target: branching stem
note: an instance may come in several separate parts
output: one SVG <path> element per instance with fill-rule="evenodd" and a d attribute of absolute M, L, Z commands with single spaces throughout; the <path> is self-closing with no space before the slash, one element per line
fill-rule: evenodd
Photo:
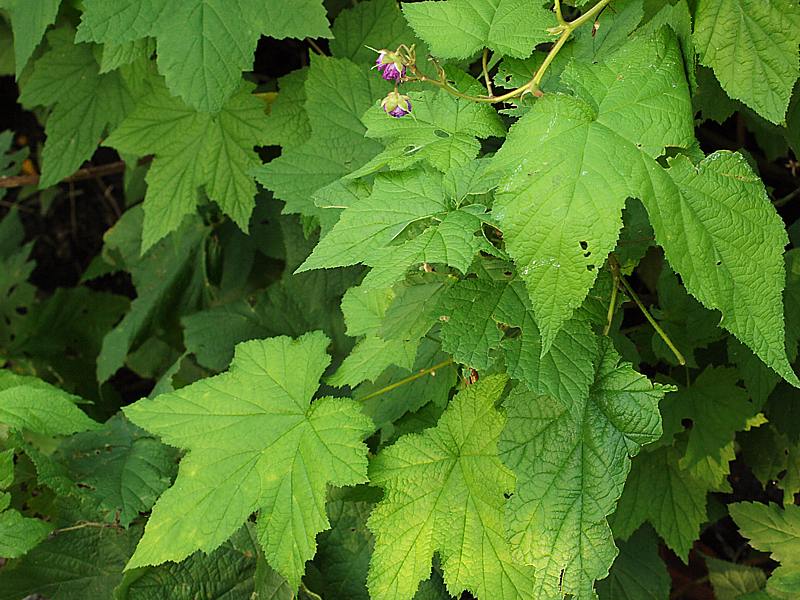
<path fill-rule="evenodd" d="M 444 70 L 434 61 L 439 72 L 439 79 L 431 79 L 421 74 L 413 63 L 409 67 L 414 76 L 407 80 L 432 84 L 457 97 L 476 102 L 485 103 L 497 103 L 504 102 L 516 97 L 521 97 L 528 93 L 541 95 L 539 87 L 545 73 L 561 49 L 575 30 L 587 22 L 593 21 L 602 10 L 609 4 L 612 0 L 601 0 L 589 10 L 576 19 L 570 22 L 564 21 L 561 11 L 560 2 L 556 1 L 556 14 L 559 24 L 548 31 L 559 37 L 532 78 L 525 84 L 504 94 L 496 96 L 491 93 L 487 96 L 477 96 L 463 93 L 449 84 Z M 486 62 L 486 52 L 483 54 L 484 75 L 488 79 L 485 68 Z"/>
<path fill-rule="evenodd" d="M 373 392 L 357 400 L 361 401 L 365 401 L 381 395 L 418 379 L 426 375 L 435 373 L 436 371 L 451 365 L 455 362 L 451 358 L 430 367 L 419 371 L 407 377 Z"/>

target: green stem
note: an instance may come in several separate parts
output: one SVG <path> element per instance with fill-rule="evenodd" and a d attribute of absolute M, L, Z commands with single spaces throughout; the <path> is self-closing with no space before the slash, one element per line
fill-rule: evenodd
<path fill-rule="evenodd" d="M 607 315 L 607 322 L 603 331 L 603 336 L 608 336 L 610 331 L 614 315 L 619 286 L 619 273 L 617 269 L 612 269 L 613 284 L 611 297 Z"/>
<path fill-rule="evenodd" d="M 300 588 L 303 592 L 306 595 L 314 600 L 324 600 L 321 596 L 312 591 L 306 586 L 304 582 L 301 581 Z"/>
<path fill-rule="evenodd" d="M 487 67 L 488 57 L 488 49 L 484 48 L 482 55 L 482 71 L 487 91 L 490 97 L 494 95 L 489 74 Z"/>
<path fill-rule="evenodd" d="M 365 401 L 391 391 L 426 375 L 453 364 L 454 360 L 450 358 L 431 367 L 427 368 L 387 386 L 358 399 L 360 401 Z"/>
<path fill-rule="evenodd" d="M 571 22 L 564 21 L 561 11 L 560 2 L 556 2 L 556 16 L 559 21 L 559 25 L 551 30 L 555 34 L 560 34 L 560 36 L 548 53 L 543 62 L 539 67 L 531 80 L 521 86 L 502 95 L 476 96 L 462 93 L 448 83 L 444 72 L 440 68 L 440 79 L 436 80 L 421 76 L 414 65 L 410 67 L 415 76 L 411 81 L 416 81 L 430 83 L 457 97 L 475 102 L 488 103 L 499 103 L 529 93 L 536 93 L 545 73 L 561 49 L 575 30 L 587 22 L 593 20 L 612 0 L 601 0 L 590 9 L 590 10 Z"/>
<path fill-rule="evenodd" d="M 555 0 L 554 5 L 557 20 L 559 25 L 564 26 L 568 24 L 563 18 L 560 0 Z"/>
<path fill-rule="evenodd" d="M 619 280 L 628 295 L 635 303 L 639 309 L 654 329 L 673 353 L 677 359 L 680 365 L 686 365 L 685 358 L 675 346 L 669 337 L 666 333 L 652 316 L 643 304 L 638 296 L 624 277 L 620 276 Z"/>

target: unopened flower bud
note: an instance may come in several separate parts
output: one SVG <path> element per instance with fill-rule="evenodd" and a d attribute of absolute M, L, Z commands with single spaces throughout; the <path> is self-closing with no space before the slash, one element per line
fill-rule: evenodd
<path fill-rule="evenodd" d="M 401 94 L 395 91 L 393 91 L 388 94 L 381 103 L 381 106 L 386 113 L 395 118 L 399 118 L 411 113 L 412 105 L 410 98 L 406 95 Z"/>
<path fill-rule="evenodd" d="M 385 50 L 381 50 L 376 61 L 376 67 L 381 73 L 383 78 L 388 81 L 398 81 L 406 74 L 406 67 L 398 53 Z"/>

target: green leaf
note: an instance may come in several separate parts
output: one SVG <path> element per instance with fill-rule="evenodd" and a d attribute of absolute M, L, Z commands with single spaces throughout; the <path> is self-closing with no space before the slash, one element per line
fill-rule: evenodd
<path fill-rule="evenodd" d="M 56 29 L 47 36 L 51 49 L 35 62 L 31 75 L 24 80 L 20 100 L 28 109 L 37 106 L 53 106 L 47 119 L 45 131 L 47 138 L 42 154 L 42 175 L 39 185 L 41 189 L 55 184 L 78 169 L 84 161 L 90 159 L 104 133 L 116 126 L 133 106 L 133 96 L 118 72 L 101 75 L 91 45 L 72 43 L 73 29 Z"/>
<path fill-rule="evenodd" d="M 403 5 L 403 12 L 411 26 L 421 38 L 429 44 L 432 54 L 440 58 L 462 59 L 468 58 L 486 47 L 500 54 L 521 58 L 529 57 L 535 45 L 553 40 L 554 36 L 546 30 L 557 25 L 553 13 L 544 8 L 541 2 L 534 0 L 448 0 L 444 2 L 433 2 L 407 3 Z"/>
<path fill-rule="evenodd" d="M 264 124 L 264 135 L 271 143 L 288 148 L 302 145 L 311 136 L 311 128 L 305 108 L 306 99 L 305 84 L 308 74 L 308 68 L 303 68 L 289 73 L 278 80 L 279 91 L 275 100 L 270 106 L 269 115 Z"/>
<path fill-rule="evenodd" d="M 203 267 L 202 243 L 209 230 L 198 218 L 189 218 L 179 231 L 158 243 L 152 250 L 142 257 L 140 252 L 143 212 L 141 208 L 133 207 L 106 234 L 106 252 L 120 256 L 115 262 L 115 266 L 125 267 L 130 272 L 137 291 L 137 297 L 131 304 L 131 309 L 119 323 L 104 337 L 101 350 L 97 360 L 97 378 L 100 383 L 107 381 L 124 363 L 127 355 L 167 318 L 175 318 L 175 313 L 193 309 L 204 284 L 196 280 Z"/>
<path fill-rule="evenodd" d="M 387 83 L 374 73 L 347 60 L 313 55 L 305 83 L 305 109 L 311 130 L 311 137 L 301 145 L 292 144 L 280 157 L 253 170 L 258 182 L 274 192 L 276 197 L 287 202 L 283 212 L 300 214 L 320 218 L 324 212 L 313 203 L 314 192 L 330 184 L 359 167 L 380 150 L 380 144 L 364 140 L 365 128 L 361 121 L 364 111 L 387 92 Z"/>
<path fill-rule="evenodd" d="M 584 299 L 608 253 L 613 250 L 622 224 L 621 214 L 626 198 L 652 194 L 652 170 L 662 170 L 653 159 L 663 153 L 666 146 L 688 146 L 694 138 L 691 106 L 678 45 L 667 29 L 657 35 L 632 41 L 603 63 L 595 65 L 574 64 L 564 72 L 562 80 L 579 94 L 575 97 L 548 93 L 511 129 L 507 140 L 494 159 L 493 168 L 506 174 L 497 194 L 493 212 L 501 227 L 508 249 L 529 289 L 536 319 L 542 333 L 544 352 L 551 346 L 559 329 Z"/>
<path fill-rule="evenodd" d="M 754 351 L 758 357 L 793 385 L 800 385 L 786 357 L 782 293 L 785 281 L 783 250 L 788 241 L 783 223 L 768 199 L 763 184 L 741 155 L 720 150 L 709 156 L 695 167 L 684 155 L 671 160 L 668 172 L 671 182 L 658 198 L 649 196 L 643 199 L 659 243 L 664 249 L 669 263 L 681 276 L 686 289 L 705 306 L 722 311 L 721 325 Z"/>
<path fill-rule="evenodd" d="M 436 406 L 441 411 L 447 403 L 451 391 L 458 378 L 457 369 L 452 365 L 445 366 L 428 374 L 408 382 L 407 379 L 423 370 L 445 362 L 450 357 L 442 351 L 439 344 L 427 338 L 422 338 L 413 367 L 409 369 L 393 366 L 384 371 L 373 383 L 364 383 L 354 390 L 353 397 L 362 404 L 364 413 L 372 419 L 376 427 L 383 430 L 382 435 L 384 439 L 391 436 L 399 419 L 408 413 L 420 410 L 423 406 Z M 387 390 L 387 386 L 392 386 L 406 379 L 403 385 Z M 369 395 L 383 389 L 379 395 L 364 399 Z"/>
<path fill-rule="evenodd" d="M 709 557 L 705 557 L 705 561 L 709 574 L 709 579 L 711 583 L 717 600 L 739 600 L 748 594 L 762 590 L 766 582 L 766 575 L 761 568 L 727 562 Z"/>
<path fill-rule="evenodd" d="M 747 502 L 740 502 L 729 506 L 731 516 L 739 527 L 742 535 L 750 540 L 750 545 L 759 550 L 770 553 L 772 559 L 782 564 L 773 572 L 767 583 L 767 591 L 781 598 L 791 598 L 800 593 L 800 582 L 797 575 L 800 564 L 800 506 L 788 505 L 783 509 L 773 505 L 765 505 Z"/>
<path fill-rule="evenodd" d="M 608 577 L 598 582 L 596 588 L 599 600 L 667 600 L 669 597 L 671 582 L 666 566 L 659 555 L 659 540 L 650 528 L 640 528 L 631 538 L 620 544 L 620 551 L 612 566 Z"/>
<path fill-rule="evenodd" d="M 480 233 L 481 221 L 476 215 L 462 210 L 456 210 L 444 193 L 441 174 L 431 171 L 413 170 L 408 172 L 378 175 L 370 195 L 356 198 L 343 212 L 340 219 L 320 242 L 298 271 L 349 265 L 361 262 L 373 266 L 373 270 L 365 282 L 365 286 L 382 288 L 391 285 L 404 276 L 407 269 L 422 262 L 450 264 L 465 273 L 475 254 L 482 248 L 487 248 L 488 244 Z M 405 232 L 414 223 L 420 228 L 430 225 L 417 235 Z"/>
<path fill-rule="evenodd" d="M 492 281 L 484 278 L 463 280 L 451 286 L 443 295 L 439 309 L 444 321 L 442 328 L 442 346 L 459 362 L 480 370 L 488 369 L 499 347 L 504 355 L 509 376 L 521 380 L 529 389 L 541 394 L 550 394 L 556 397 L 586 398 L 595 375 L 596 339 L 586 320 L 576 318 L 565 324 L 548 352 L 541 352 L 541 336 L 535 322 L 527 294 L 521 281 L 507 278 Z M 504 336 L 503 329 L 519 328 L 518 336 Z"/>
<path fill-rule="evenodd" d="M 364 381 L 375 381 L 385 369 L 392 365 L 411 370 L 415 359 L 419 340 L 385 340 L 377 336 L 367 336 L 358 342 L 352 351 L 337 370 L 327 381 L 330 386 L 341 387 L 347 385 L 353 387 Z"/>
<path fill-rule="evenodd" d="M 124 409 L 126 415 L 135 423 L 161 436 L 165 443 L 190 450 L 181 463 L 176 483 L 156 503 L 139 546 L 126 568 L 181 560 L 199 548 L 209 553 L 220 545 L 255 511 L 259 509 L 258 536 L 270 564 L 297 588 L 306 563 L 315 553 L 315 535 L 329 526 L 324 507 L 327 484 L 350 485 L 366 481 L 366 447 L 360 441 L 373 427 L 352 400 L 324 398 L 309 404 L 319 379 L 330 360 L 324 351 L 330 340 L 318 331 L 295 340 L 284 336 L 238 344 L 230 370 L 214 378 L 205 379 L 154 400 L 142 400 Z"/>
<path fill-rule="evenodd" d="M 23 358 L 42 371 L 56 374 L 62 387 L 86 398 L 93 399 L 98 396 L 98 386 L 95 380 L 96 362 L 104 337 L 123 317 L 131 304 L 127 297 L 105 292 L 99 292 L 82 286 L 71 288 L 58 288 L 53 295 L 46 300 L 30 307 L 24 320 L 16 328 L 16 339 L 9 349 L 9 355 L 19 360 Z"/>
<path fill-rule="evenodd" d="M 371 48 L 379 49 L 384 48 L 393 50 L 402 44 L 409 46 L 415 43 L 416 38 L 395 0 L 366 0 L 342 11 L 337 17 L 332 29 L 333 37 L 330 43 L 331 53 L 336 57 L 349 59 L 356 63 L 360 63 L 374 65 L 377 55 Z M 424 56 L 425 52 L 418 50 L 418 55 Z"/>
<path fill-rule="evenodd" d="M 177 453 L 118 415 L 110 419 L 98 430 L 71 436 L 59 448 L 60 457 L 77 483 L 96 503 L 96 510 L 107 519 L 127 527 L 141 513 L 149 511 L 161 493 L 168 488 L 176 471 Z"/>
<path fill-rule="evenodd" d="M 156 37 L 159 71 L 164 75 L 170 91 L 198 110 L 212 113 L 221 110 L 240 87 L 241 72 L 252 67 L 254 49 L 261 34 L 277 37 L 329 37 L 328 21 L 321 0 L 297 0 L 288 11 L 281 0 L 236 0 L 235 5 L 226 0 L 188 0 L 175 4 L 165 0 L 149 0 L 144 4 L 130 0 L 111 5 L 101 0 L 89 0 L 86 4 L 76 40 L 112 43 L 131 41 L 147 36 Z"/>
<path fill-rule="evenodd" d="M 737 443 L 741 457 L 766 489 L 771 485 L 775 485 L 783 490 L 784 503 L 791 504 L 796 493 L 800 492 L 800 443 L 792 442 L 789 437 L 778 430 L 770 424 L 752 429 L 742 436 L 737 436 Z"/>
<path fill-rule="evenodd" d="M 800 74 L 800 57 L 797 52 L 800 41 L 800 7 L 792 0 L 774 0 L 766 3 L 755 0 L 699 0 L 695 14 L 694 41 L 703 64 L 712 68 L 728 95 L 739 100 L 773 123 L 779 124 L 783 122 L 794 84 Z"/>
<path fill-rule="evenodd" d="M 25 233 L 18 211 L 12 210 L 0 222 L 0 348 L 9 348 L 16 339 L 26 317 L 25 313 L 34 302 L 36 288 L 27 281 L 36 265 L 29 257 L 34 243 L 22 244 Z"/>
<path fill-rule="evenodd" d="M 77 598 L 112 598 L 114 589 L 122 578 L 122 569 L 138 538 L 139 530 L 121 530 L 110 528 L 87 527 L 77 530 L 60 533 L 44 541 L 20 560 L 6 566 L 0 573 L 0 600 L 19 600 L 33 594 L 43 595 L 51 600 L 73 600 Z"/>
<path fill-rule="evenodd" d="M 35 518 L 28 518 L 23 516 L 17 511 L 13 509 L 8 509 L 0 512 L 0 556 L 7 558 L 16 558 L 22 556 L 33 549 L 44 540 L 54 527 L 50 524 Z M 4 583 L 0 572 L 0 584 Z M 2 598 L 2 592 L 0 592 L 0 598 Z"/>
<path fill-rule="evenodd" d="M 265 118 L 261 101 L 250 93 L 252 88 L 244 83 L 216 114 L 196 111 L 170 95 L 161 82 L 155 79 L 151 93 L 142 96 L 133 111 L 104 143 L 120 151 L 139 155 L 156 154 L 146 178 L 148 188 L 144 204 L 145 216 L 142 246 L 143 253 L 168 234 L 178 229 L 186 215 L 193 214 L 200 199 L 199 188 L 204 188 L 205 193 L 246 232 L 255 201 L 256 186 L 249 173 L 261 162 L 252 147 L 268 142 L 263 125 Z"/>
<path fill-rule="evenodd" d="M 722 486 L 726 476 L 730 473 L 729 462 L 735 459 L 734 446 L 735 433 L 748 428 L 758 412 L 758 407 L 753 405 L 744 389 L 736 385 L 739 379 L 737 372 L 731 369 L 708 367 L 693 382 L 690 387 L 679 389 L 675 394 L 671 394 L 662 404 L 664 427 L 663 442 L 670 443 L 673 436 L 684 430 L 684 424 L 688 419 L 692 426 L 688 430 L 688 445 L 678 464 L 681 469 L 686 469 L 696 478 L 707 482 L 709 487 L 716 488 Z"/>
<path fill-rule="evenodd" d="M 100 64 L 100 73 L 106 73 L 130 64 L 138 60 L 148 60 L 155 50 L 155 42 L 150 38 L 142 38 L 142 39 L 116 44 L 112 43 L 108 43 L 103 46 L 102 56 Z"/>
<path fill-rule="evenodd" d="M 55 22 L 61 0 L 1 0 L 0 6 L 8 11 L 14 34 L 14 60 L 16 75 L 18 79 L 34 51 L 44 36 L 47 27 Z"/>
<path fill-rule="evenodd" d="M 331 231 L 323 238 L 306 261 L 298 268 L 299 272 L 313 269 L 352 265 L 361 262 L 367 262 L 375 250 L 388 246 L 412 223 L 442 216 L 449 207 L 442 190 L 441 175 L 416 170 L 393 175 L 378 175 L 370 196 L 347 208 Z"/>
<path fill-rule="evenodd" d="M 503 523 L 504 494 L 513 490 L 515 477 L 502 464 L 497 454 L 497 444 L 505 419 L 494 407 L 506 383 L 505 377 L 497 376 L 483 379 L 458 394 L 441 417 L 437 426 L 422 433 L 404 436 L 377 456 L 370 466 L 370 482 L 384 489 L 384 499 L 377 505 L 368 522 L 376 540 L 368 578 L 370 596 L 388 600 L 411 599 L 421 581 L 429 577 L 433 552 L 439 551 L 448 591 L 456 595 L 467 589 L 479 597 L 490 597 L 502 599 L 533 598 L 533 569 L 513 562 Z"/>
<path fill-rule="evenodd" d="M 69 435 L 73 433 L 97 428 L 100 425 L 88 417 L 75 404 L 81 399 L 43 381 L 34 377 L 17 376 L 3 369 L 0 373 L 0 422 L 11 428 L 49 436 Z"/>
<path fill-rule="evenodd" d="M 146 567 L 126 572 L 122 582 L 114 593 L 114 600 L 195 600 L 199 598 L 218 598 L 228 600 L 252 600 L 254 591 L 254 575 L 256 567 L 257 542 L 250 534 L 247 527 L 243 527 L 211 554 L 197 552 L 180 563 L 170 563 L 156 567 Z"/>
<path fill-rule="evenodd" d="M 477 156 L 481 146 L 477 138 L 505 135 L 505 129 L 496 112 L 489 106 L 458 98 L 440 90 L 408 93 L 414 111 L 406 118 L 400 119 L 390 118 L 377 103 L 372 102 L 373 106 L 362 117 L 367 129 L 366 137 L 379 139 L 386 144 L 386 149 L 353 173 L 350 177 L 361 177 L 387 167 L 391 170 L 405 170 L 423 160 L 443 172 L 468 163 Z"/>
<path fill-rule="evenodd" d="M 642 453 L 633 460 L 631 470 L 611 522 L 615 535 L 626 539 L 646 521 L 650 522 L 666 544 L 686 563 L 694 541 L 699 537 L 700 527 L 707 519 L 706 496 L 711 487 L 706 482 L 696 478 L 687 470 L 681 469 L 678 464 L 681 458 L 679 450 L 669 446 L 663 446 L 655 450 Z"/>
<path fill-rule="evenodd" d="M 589 598 L 593 596 L 594 581 L 605 577 L 616 555 L 612 534 L 605 518 L 614 511 L 630 468 L 630 458 L 638 453 L 642 445 L 655 441 L 662 434 L 657 402 L 670 388 L 652 383 L 626 363 L 620 363 L 618 355 L 607 341 L 600 348 L 595 378 L 587 398 L 539 396 L 519 386 L 505 400 L 509 419 L 498 446 L 503 460 L 517 475 L 517 490 L 507 505 L 506 520 L 515 556 L 537 569 L 536 591 L 542 598 L 567 594 Z"/>

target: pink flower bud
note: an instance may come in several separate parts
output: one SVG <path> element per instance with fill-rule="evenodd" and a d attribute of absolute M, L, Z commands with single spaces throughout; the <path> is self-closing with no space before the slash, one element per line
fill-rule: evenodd
<path fill-rule="evenodd" d="M 406 95 L 401 94 L 395 91 L 393 91 L 388 94 L 381 103 L 381 106 L 386 113 L 395 118 L 399 118 L 411 113 L 412 105 L 410 98 Z"/>

